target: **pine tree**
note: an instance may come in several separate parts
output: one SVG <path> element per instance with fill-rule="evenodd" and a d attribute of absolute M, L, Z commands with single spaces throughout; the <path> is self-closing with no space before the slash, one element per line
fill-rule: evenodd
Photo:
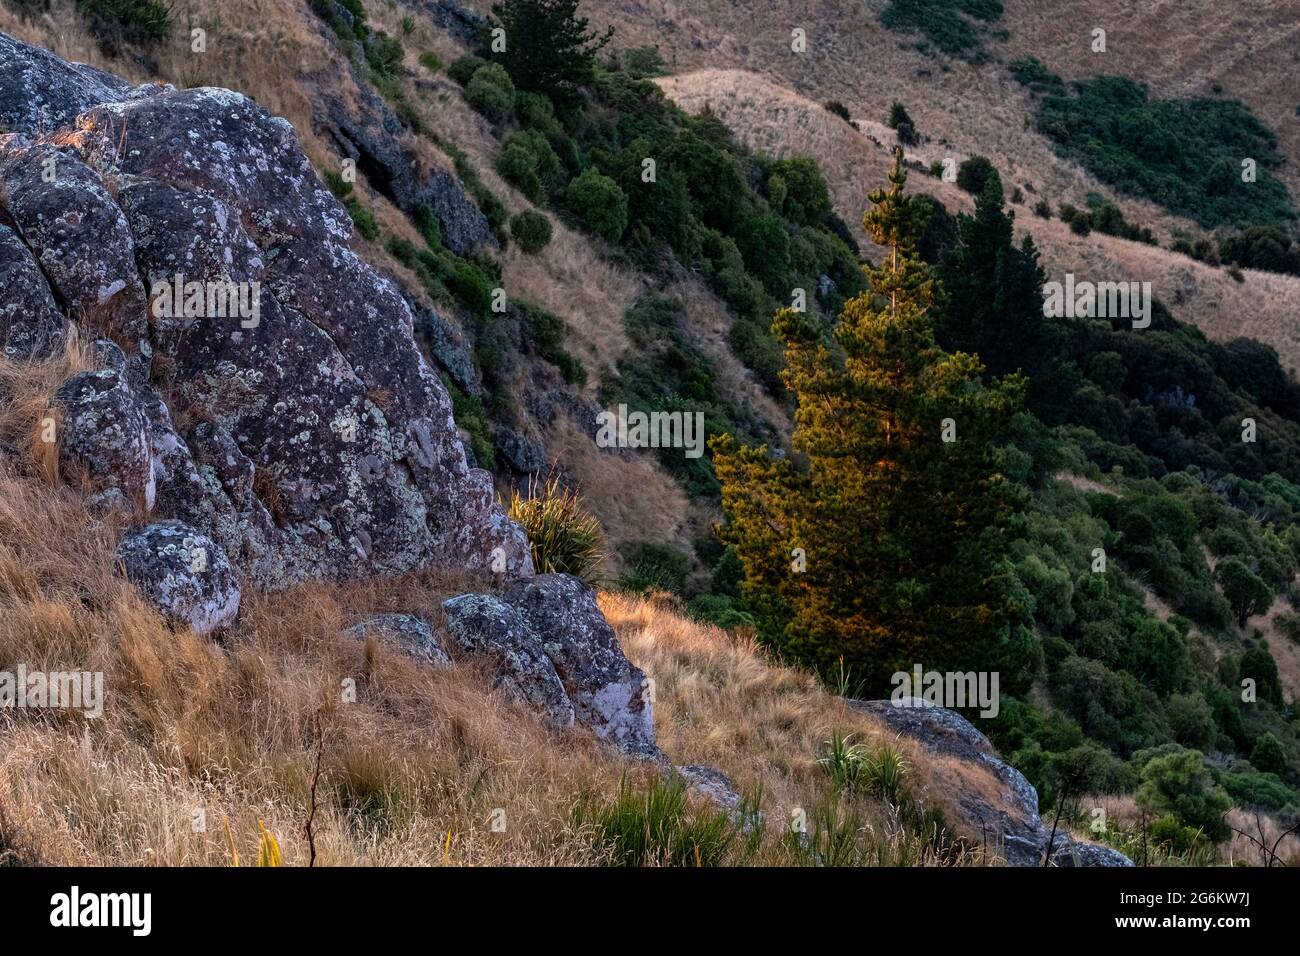
<path fill-rule="evenodd" d="M 1080 374 L 1068 357 L 1068 327 L 1057 320 L 1047 319 L 1043 313 L 1043 272 L 1033 240 L 1027 235 L 1018 247 L 1014 235 L 1014 214 L 1005 211 L 1002 183 L 996 170 L 990 170 L 976 201 L 975 215 L 960 214 L 956 222 L 956 240 L 945 252 L 937 271 L 945 294 L 935 316 L 936 337 L 944 349 L 978 354 L 989 375 L 998 376 L 1021 370 L 1032 379 L 1027 401 L 1030 409 L 1050 424 L 1062 421 L 1078 385 Z"/>
<path fill-rule="evenodd" d="M 873 693 L 886 689 L 890 673 L 913 668 L 1014 669 L 1024 664 L 1032 639 L 1011 599 L 1003 529 L 1013 509 L 1012 494 L 995 467 L 1000 434 L 1019 402 L 1024 381 L 1014 376 L 984 388 L 977 357 L 943 352 L 935 343 L 930 312 L 937 292 L 933 274 L 915 252 L 928 210 L 902 190 L 907 179 L 898 154 L 888 190 L 875 191 L 863 222 L 874 241 L 888 250 L 881 267 L 869 271 L 870 291 L 847 302 L 829 341 L 814 317 L 787 309 L 777 314 L 772 331 L 787 347 L 783 380 L 797 401 L 792 458 L 772 456 L 766 448 L 741 447 L 727 435 L 714 442 L 715 466 L 722 485 L 727 534 L 745 567 L 744 595 L 759 621 L 761 636 L 785 653 L 829 675 L 843 662 Z M 1002 673 L 1003 689 L 1024 676 Z M 944 442 L 945 424 L 956 429 L 955 441 Z"/>
<path fill-rule="evenodd" d="M 588 20 L 577 15 L 578 0 L 504 0 L 491 8 L 505 32 L 505 50 L 498 52 L 489 50 L 488 55 L 504 64 L 517 88 L 543 93 L 557 100 L 570 96 L 575 88 L 590 81 L 597 53 L 607 44 L 613 32 L 611 27 L 604 35 L 588 31 Z"/>

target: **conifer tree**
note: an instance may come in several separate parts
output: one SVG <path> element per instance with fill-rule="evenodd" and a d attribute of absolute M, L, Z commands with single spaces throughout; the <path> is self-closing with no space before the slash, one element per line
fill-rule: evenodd
<path fill-rule="evenodd" d="M 985 388 L 976 356 L 945 353 L 935 344 L 931 312 L 937 290 L 933 273 L 915 254 L 928 209 L 903 191 L 906 178 L 899 153 L 888 189 L 874 192 L 864 223 L 874 241 L 888 250 L 880 267 L 867 271 L 871 290 L 847 302 L 829 339 L 814 316 L 790 310 L 778 312 L 772 329 L 787 350 L 783 380 L 797 401 L 792 457 L 772 456 L 766 447 L 742 447 L 727 435 L 713 443 L 728 524 L 724 530 L 745 568 L 744 594 L 759 623 L 761 636 L 782 652 L 828 675 L 843 661 L 872 694 L 887 690 L 890 674 L 914 667 L 1002 670 L 1002 689 L 1023 681 L 1033 645 L 1024 610 L 1010 597 L 1014 583 L 1005 558 L 1005 525 L 1013 510 L 1012 493 L 997 471 L 997 450 L 1003 428 L 1020 401 L 1024 381 L 1014 375 Z"/>
<path fill-rule="evenodd" d="M 503 0 L 491 9 L 505 31 L 505 50 L 500 52 L 490 51 L 488 55 L 503 63 L 516 86 L 521 89 L 543 93 L 557 100 L 570 96 L 575 88 L 590 81 L 597 54 L 612 37 L 612 28 L 602 35 L 588 29 L 589 21 L 577 15 L 578 0 Z"/>

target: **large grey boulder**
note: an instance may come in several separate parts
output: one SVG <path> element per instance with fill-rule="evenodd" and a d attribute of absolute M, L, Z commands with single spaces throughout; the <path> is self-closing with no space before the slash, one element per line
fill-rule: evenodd
<path fill-rule="evenodd" d="M 1022 774 L 999 757 L 989 739 L 961 715 L 914 697 L 901 700 L 845 700 L 849 707 L 871 716 L 906 738 L 913 740 L 932 753 L 984 770 L 1000 787 L 992 797 L 986 787 L 968 783 L 962 773 L 953 773 L 945 780 L 963 818 L 960 822 L 969 835 L 1002 853 L 1009 866 L 1042 866 L 1052 830 L 1040 817 L 1037 791 Z M 1053 861 L 1062 866 L 1056 856 L 1069 840 L 1068 835 L 1058 832 L 1053 849 Z M 1107 854 L 1086 849 L 1087 859 L 1101 861 Z M 1123 860 L 1122 854 L 1106 851 Z M 1095 863 L 1084 865 L 1124 865 Z"/>
<path fill-rule="evenodd" d="M 449 632 L 462 651 L 491 660 L 496 683 L 513 698 L 541 713 L 552 727 L 562 730 L 571 727 L 575 720 L 574 706 L 538 636 L 522 618 L 517 610 L 500 599 L 489 595 L 466 594 L 447 600 L 443 605 Z"/>
<path fill-rule="evenodd" d="M 81 372 L 68 379 L 56 392 L 53 403 L 63 412 L 58 444 L 60 469 L 66 478 L 76 471 L 84 472 L 98 490 L 117 489 L 128 499 L 142 502 L 147 512 L 155 505 L 156 485 L 151 446 L 149 423 L 135 392 L 125 378 L 125 358 L 117 347 L 109 342 L 96 342 L 96 351 L 105 356 L 107 367 L 100 370 Z"/>
<path fill-rule="evenodd" d="M 626 659 L 616 635 L 596 604 L 594 591 L 581 580 L 566 574 L 546 574 L 509 584 L 501 596 L 517 610 L 540 639 L 574 705 L 576 719 L 625 751 L 658 759 L 661 755 L 655 743 L 651 693 L 645 674 Z"/>
<path fill-rule="evenodd" d="M 467 594 L 444 602 L 449 632 L 464 650 L 493 657 L 500 680 L 548 714 L 552 723 L 578 722 L 626 753 L 666 765 L 666 759 L 655 743 L 651 696 L 645 675 L 625 658 L 614 632 L 595 603 L 594 592 L 579 580 L 564 574 L 547 574 L 506 586 L 500 596 Z M 564 703 L 557 706 L 556 691 L 563 693 Z"/>
<path fill-rule="evenodd" d="M 152 84 L 137 88 L 111 75 L 87 65 L 67 62 L 47 51 L 0 32 L 0 131 L 49 132 L 68 125 L 81 113 L 98 104 L 123 100 L 133 95 L 146 95 L 163 87 Z"/>
<path fill-rule="evenodd" d="M 1084 867 L 1133 867 L 1134 863 L 1122 853 L 1109 847 L 1085 841 L 1073 840 L 1058 833 L 1051 859 L 1052 865 L 1063 868 Z"/>
<path fill-rule="evenodd" d="M 67 321 L 59 310 L 47 283 L 34 257 L 12 229 L 0 223 L 0 290 L 4 290 L 0 300 L 0 350 L 6 358 L 22 360 L 46 358 L 60 347 L 66 333 Z"/>
<path fill-rule="evenodd" d="M 246 578 L 267 589 L 313 579 L 346 579 L 439 565 L 460 572 L 525 578 L 533 573 L 526 537 L 498 506 L 490 474 L 468 465 L 445 389 L 414 340 L 411 310 L 397 289 L 351 250 L 352 219 L 317 178 L 290 125 L 238 93 L 217 89 L 132 88 L 3 37 L 0 59 L 0 106 L 23 132 L 0 137 L 0 275 L 13 279 L 0 298 L 0 338 L 13 353 L 51 349 L 68 319 L 122 345 L 128 357 L 118 379 L 105 372 L 69 385 L 69 398 L 115 408 L 112 439 L 129 430 L 132 459 L 117 481 L 97 475 L 130 498 L 152 484 L 158 516 L 185 521 L 217 543 Z M 37 89 L 67 128 L 54 140 L 21 101 Z M 105 456 L 84 429 L 67 451 L 81 461 Z M 236 291 L 250 313 L 212 307 L 212 290 Z M 199 288 L 198 309 L 178 309 L 177 288 Z"/>
<path fill-rule="evenodd" d="M 194 528 L 179 522 L 158 522 L 129 531 L 119 546 L 117 557 L 127 578 L 161 614 L 174 623 L 191 628 L 197 634 L 208 635 L 231 623 L 237 615 L 242 600 L 237 574 L 223 551 L 209 538 Z"/>

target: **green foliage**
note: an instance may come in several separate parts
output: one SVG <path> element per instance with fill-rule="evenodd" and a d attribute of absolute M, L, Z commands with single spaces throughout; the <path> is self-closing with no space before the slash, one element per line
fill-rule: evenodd
<path fill-rule="evenodd" d="M 1224 236 L 1218 243 L 1217 258 L 1223 262 L 1230 262 L 1242 267 L 1296 275 L 1300 275 L 1300 246 L 1283 230 L 1274 226 L 1252 226 L 1236 234 Z"/>
<path fill-rule="evenodd" d="M 533 201 L 540 201 L 547 195 L 555 193 L 565 186 L 566 172 L 559 158 L 544 135 L 536 130 L 530 129 L 514 133 L 506 139 L 497 162 L 498 172 Z"/>
<path fill-rule="evenodd" d="M 744 610 L 740 602 L 733 597 L 722 594 L 708 593 L 698 595 L 690 600 L 687 605 L 688 613 L 695 619 L 724 629 L 745 628 L 752 628 L 755 624 L 753 616 Z"/>
<path fill-rule="evenodd" d="M 528 254 L 536 254 L 548 245 L 552 236 L 552 228 L 549 218 L 542 213 L 531 211 L 525 211 L 513 216 L 510 226 L 511 236 L 522 251 Z"/>
<path fill-rule="evenodd" d="M 1015 380 L 989 389 L 979 387 L 980 364 L 968 356 L 947 355 L 935 346 L 928 312 L 934 293 L 933 275 L 914 253 L 925 215 L 902 190 L 906 177 L 899 160 L 890 178 L 892 189 L 874 192 L 865 222 L 875 241 L 892 249 L 885 266 L 870 273 L 873 290 L 848 302 L 833 333 L 837 352 L 827 351 L 819 324 L 808 314 L 782 310 L 773 330 L 786 345 L 785 382 L 799 404 L 793 443 L 807 465 L 722 437 L 712 443 L 729 524 L 726 533 L 746 567 L 745 598 L 759 622 L 759 635 L 792 657 L 826 673 L 841 661 L 863 675 L 868 689 L 882 689 L 891 673 L 922 660 L 932 667 L 1004 666 L 1004 682 L 1023 680 L 1023 618 L 1004 605 L 1008 579 L 1002 528 L 1011 510 L 1011 497 L 998 478 L 992 450 L 1020 395 Z M 952 444 L 941 441 L 941 417 L 961 421 L 962 437 Z M 801 570 L 792 568 L 792 552 L 807 557 Z"/>
<path fill-rule="evenodd" d="M 1003 11 L 1001 0 L 891 0 L 881 15 L 881 23 L 891 29 L 910 32 L 919 32 L 943 53 L 977 62 L 986 58 L 974 21 L 990 22 L 999 19 Z"/>
<path fill-rule="evenodd" d="M 614 180 L 601 174 L 593 169 L 588 169 L 571 181 L 565 195 L 566 204 L 591 232 L 610 241 L 617 241 L 626 229 L 628 220 L 628 197 Z"/>
<path fill-rule="evenodd" d="M 998 175 L 996 169 L 990 160 L 983 156 L 976 155 L 965 160 L 959 165 L 956 180 L 958 187 L 969 193 L 977 196 L 981 195 L 990 179 Z M 999 178 L 999 201 L 1001 198 L 1001 187 Z"/>
<path fill-rule="evenodd" d="M 374 242 L 379 237 L 379 228 L 372 212 L 361 205 L 358 199 L 354 196 L 348 196 L 343 202 L 358 232 L 368 241 Z"/>
<path fill-rule="evenodd" d="M 1149 228 L 1136 226 L 1128 222 L 1119 208 L 1096 194 L 1089 194 L 1088 200 L 1089 210 L 1080 210 L 1069 204 L 1061 204 L 1059 217 L 1075 231 L 1085 235 L 1094 230 L 1119 237 L 1152 245 L 1156 244 L 1156 238 Z"/>
<path fill-rule="evenodd" d="M 643 542 L 636 546 L 629 561 L 629 571 L 619 582 L 625 589 L 636 591 L 656 590 L 681 594 L 684 590 L 690 565 L 688 556 L 672 546 L 650 542 Z"/>
<path fill-rule="evenodd" d="M 1174 213 L 1190 217 L 1205 227 L 1278 223 L 1296 216 L 1285 186 L 1269 171 L 1282 163 L 1275 135 L 1238 101 L 1209 98 L 1183 100 L 1151 99 L 1143 86 L 1123 77 L 1100 76 L 1073 84 L 1073 96 L 1063 91 L 1048 92 L 1038 104 L 1037 129 L 1055 141 L 1061 154 L 1077 160 L 1101 180 L 1128 193 L 1160 203 Z M 1245 156 L 1258 162 L 1256 182 L 1243 183 L 1241 161 Z"/>
<path fill-rule="evenodd" d="M 1274 774 L 1282 776 L 1288 773 L 1288 763 L 1286 751 L 1280 741 L 1270 732 L 1265 732 L 1258 739 L 1249 756 L 1250 763 L 1261 772 Z"/>
<path fill-rule="evenodd" d="M 584 365 L 565 349 L 567 331 L 563 320 L 551 313 L 526 303 L 518 303 L 516 309 L 523 321 L 527 347 L 540 357 L 559 368 L 565 381 L 580 388 L 586 385 L 587 375 Z"/>
<path fill-rule="evenodd" d="M 431 73 L 436 73 L 440 71 L 443 65 L 439 57 L 432 51 L 423 51 L 418 58 L 418 62 L 427 70 Z"/>
<path fill-rule="evenodd" d="M 515 90 L 510 76 L 503 67 L 495 63 L 486 63 L 477 68 L 465 88 L 466 99 L 473 108 L 493 123 L 502 123 L 512 115 L 514 103 Z"/>
<path fill-rule="evenodd" d="M 604 535 L 597 520 L 586 511 L 577 490 L 563 485 L 557 477 L 551 477 L 542 482 L 535 478 L 530 481 L 527 496 L 521 495 L 517 488 L 513 491 L 508 511 L 509 517 L 520 525 L 528 536 L 533 563 L 538 573 L 566 573 L 593 584 L 604 558 Z"/>
<path fill-rule="evenodd" d="M 1141 753 L 1136 758 L 1141 765 L 1139 786 L 1134 799 L 1140 809 L 1158 816 L 1170 814 L 1179 825 L 1201 831 L 1211 842 L 1220 843 L 1231 835 L 1223 816 L 1233 803 L 1227 793 L 1213 781 L 1200 752 L 1170 745 L 1146 760 Z"/>
<path fill-rule="evenodd" d="M 1248 617 L 1262 613 L 1272 604 L 1273 591 L 1264 580 L 1254 573 L 1246 563 L 1237 557 L 1229 557 L 1218 563 L 1215 572 L 1218 582 L 1237 617 L 1238 626 L 1244 628 Z"/>
<path fill-rule="evenodd" d="M 825 752 L 818 762 L 829 775 L 836 789 L 842 793 L 854 794 L 859 793 L 875 795 L 895 807 L 902 803 L 909 766 L 902 752 L 894 744 L 886 742 L 873 747 L 852 741 L 852 736 L 835 731 L 825 745 Z"/>
<path fill-rule="evenodd" d="M 892 104 L 889 119 L 889 124 L 896 132 L 900 143 L 906 146 L 912 146 L 920 144 L 920 137 L 916 130 L 914 122 L 901 102 L 896 101 Z"/>
<path fill-rule="evenodd" d="M 1032 56 L 1013 61 L 1007 66 L 1014 79 L 1035 93 L 1065 95 L 1066 89 L 1060 77 L 1050 72 L 1042 62 Z"/>
<path fill-rule="evenodd" d="M 494 445 L 490 436 L 489 422 L 486 413 L 478 399 L 468 395 L 458 388 L 444 375 L 443 381 L 452 400 L 453 410 L 453 417 L 457 425 L 467 433 L 469 442 L 469 449 L 478 467 L 489 468 L 493 467 L 496 455 Z"/>
<path fill-rule="evenodd" d="M 769 191 L 774 180 L 783 186 L 783 202 L 772 201 L 772 205 L 786 220 L 800 225 L 817 226 L 823 223 L 831 212 L 831 203 L 826 183 L 815 160 L 801 155 L 773 162 L 769 169 Z"/>
<path fill-rule="evenodd" d="M 119 55 L 123 43 L 154 44 L 165 39 L 171 31 L 173 21 L 171 6 L 166 0 L 77 0 L 77 10 L 85 17 L 91 33 L 95 36 L 103 50 L 110 55 Z"/>
<path fill-rule="evenodd" d="M 612 29 L 603 35 L 588 31 L 588 19 L 577 16 L 578 0 L 503 0 L 491 9 L 505 32 L 505 51 L 497 55 L 518 87 L 522 89 L 541 92 L 553 98 L 567 98 L 592 79 L 596 55 L 612 37 Z"/>
<path fill-rule="evenodd" d="M 479 57 L 471 54 L 467 54 L 456 59 L 448 69 L 448 76 L 454 81 L 463 87 L 467 87 L 472 78 L 480 67 L 487 62 Z"/>
<path fill-rule="evenodd" d="M 652 775 L 645 791 L 636 791 L 625 776 L 614 800 L 599 800 L 586 795 L 576 805 L 573 813 L 575 826 L 592 832 L 596 848 L 618 866 L 720 866 L 737 843 L 739 828 L 725 813 L 703 806 L 692 807 L 687 799 L 684 783 L 678 778 L 668 779 L 658 774 Z"/>

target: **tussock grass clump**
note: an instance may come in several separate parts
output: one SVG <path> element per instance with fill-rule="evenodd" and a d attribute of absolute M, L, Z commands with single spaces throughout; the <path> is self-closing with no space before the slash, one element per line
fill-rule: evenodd
<path fill-rule="evenodd" d="M 557 477 L 552 476 L 542 481 L 536 478 L 530 481 L 526 498 L 517 489 L 513 492 L 509 508 L 509 516 L 523 527 L 529 538 L 534 566 L 539 573 L 568 573 L 592 584 L 605 557 L 603 533 L 597 520 L 586 511 L 578 491 L 564 486 Z"/>
<path fill-rule="evenodd" d="M 738 827 L 725 813 L 702 806 L 691 806 L 683 782 L 654 776 L 643 790 L 637 789 L 625 776 L 614 799 L 602 800 L 585 797 L 574 807 L 575 826 L 592 831 L 596 848 L 607 861 L 619 866 L 717 866 L 723 863 L 738 837 Z"/>

